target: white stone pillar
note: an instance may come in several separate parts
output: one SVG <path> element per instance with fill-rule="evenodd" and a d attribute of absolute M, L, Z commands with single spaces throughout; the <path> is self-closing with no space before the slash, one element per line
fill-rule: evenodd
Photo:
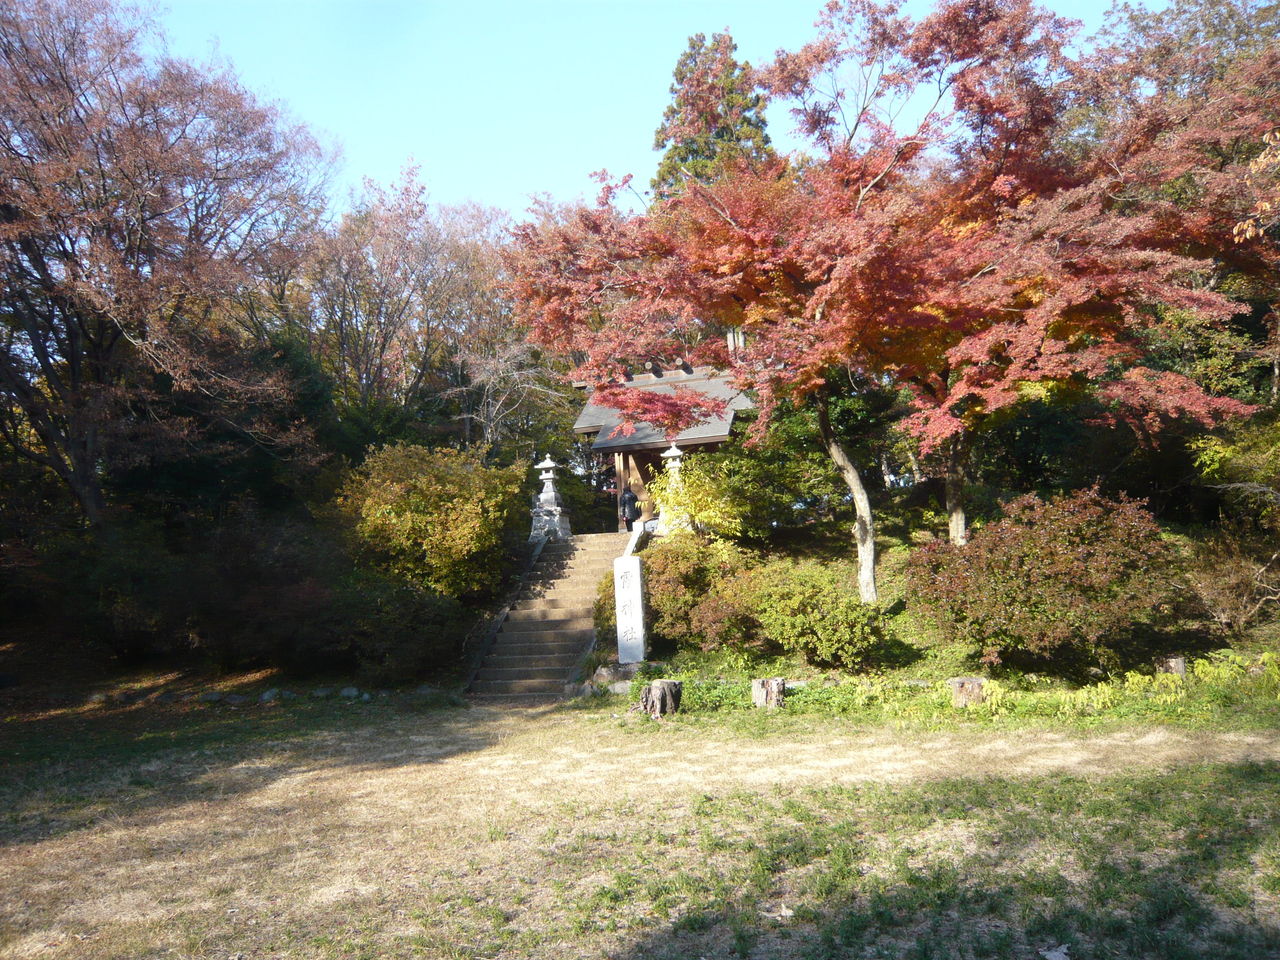
<path fill-rule="evenodd" d="M 545 537 L 555 540 L 567 540 L 572 536 L 568 518 L 563 509 L 563 502 L 555 487 L 554 481 L 556 465 L 549 455 L 535 467 L 540 470 L 539 478 L 543 481 L 542 491 L 535 497 L 533 509 L 533 520 L 530 541 Z"/>
<path fill-rule="evenodd" d="M 614 586 L 617 630 L 618 662 L 622 664 L 642 662 L 646 655 L 642 573 L 640 556 L 627 555 L 614 559 Z"/>

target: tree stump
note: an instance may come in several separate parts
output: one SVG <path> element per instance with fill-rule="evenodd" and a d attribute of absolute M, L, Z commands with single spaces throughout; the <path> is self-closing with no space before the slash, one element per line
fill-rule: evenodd
<path fill-rule="evenodd" d="M 783 705 L 786 692 L 786 683 L 784 678 L 752 679 L 752 702 L 754 707 L 758 708 L 775 709 Z"/>
<path fill-rule="evenodd" d="M 1160 673 L 1173 674 L 1185 678 L 1186 674 L 1186 658 L 1179 656 L 1172 656 L 1157 659 L 1155 662 L 1155 672 Z"/>
<path fill-rule="evenodd" d="M 639 710 L 656 719 L 664 715 L 674 713 L 679 710 L 683 684 L 679 681 L 667 680 L 653 680 L 643 688 L 638 706 Z"/>
<path fill-rule="evenodd" d="M 980 677 L 962 677 L 949 679 L 948 683 L 952 690 L 953 706 L 957 708 L 962 708 L 983 703 L 985 699 L 985 694 L 983 689 L 985 681 Z"/>

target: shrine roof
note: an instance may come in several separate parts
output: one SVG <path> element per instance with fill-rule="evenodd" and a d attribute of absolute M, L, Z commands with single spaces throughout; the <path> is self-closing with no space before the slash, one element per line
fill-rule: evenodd
<path fill-rule="evenodd" d="M 736 411 L 753 408 L 751 400 L 730 384 L 730 376 L 708 367 L 696 367 L 690 370 L 677 369 L 656 374 L 649 373 L 636 375 L 622 385 L 629 389 L 671 393 L 676 387 L 687 388 L 727 402 L 727 409 L 723 415 L 706 420 L 679 433 L 673 441 L 680 446 L 720 442 L 728 439 Z M 614 452 L 624 450 L 665 448 L 673 442 L 663 431 L 647 423 L 633 420 L 635 431 L 628 436 L 616 431 L 624 418 L 615 409 L 594 405 L 589 399 L 574 424 L 575 434 L 597 434 L 592 450 Z"/>

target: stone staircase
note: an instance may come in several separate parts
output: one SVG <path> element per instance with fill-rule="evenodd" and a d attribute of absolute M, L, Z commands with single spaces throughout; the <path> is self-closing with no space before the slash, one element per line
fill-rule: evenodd
<path fill-rule="evenodd" d="M 548 542 L 505 619 L 469 690 L 474 695 L 485 698 L 562 697 L 565 683 L 570 682 L 594 640 L 593 607 L 599 582 L 612 568 L 613 560 L 625 551 L 629 533 L 578 535 L 565 542 Z"/>

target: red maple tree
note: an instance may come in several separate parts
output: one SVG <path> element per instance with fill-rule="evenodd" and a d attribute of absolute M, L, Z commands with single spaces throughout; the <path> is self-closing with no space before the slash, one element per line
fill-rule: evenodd
<path fill-rule="evenodd" d="M 1115 140 L 1093 143 L 1087 163 L 1062 148 L 1060 122 L 1072 94 L 1072 66 L 1061 49 L 1074 26 L 1025 0 L 946 0 L 920 21 L 901 14 L 898 4 L 853 0 L 826 6 L 817 40 L 761 70 L 757 78 L 775 98 L 788 98 L 817 155 L 797 164 L 781 159 L 731 165 L 713 183 L 694 183 L 640 215 L 623 215 L 606 186 L 596 207 L 543 215 L 518 229 L 514 264 L 518 307 L 539 340 L 581 358 L 578 376 L 605 385 L 629 359 L 700 355 L 715 358 L 759 398 L 761 430 L 781 399 L 815 405 L 822 443 L 848 485 L 855 508 L 861 597 L 875 600 L 873 517 L 859 470 L 831 427 L 827 407 L 841 370 L 859 380 L 910 389 L 917 409 L 905 426 L 947 462 L 953 539 L 964 540 L 958 478 L 968 434 L 1036 390 L 1085 390 L 1144 415 L 1189 414 L 1207 421 L 1244 410 L 1240 404 L 1209 397 L 1187 378 L 1143 369 L 1139 332 L 1155 316 L 1144 308 L 1156 301 L 1219 319 L 1232 313 L 1232 303 L 1192 282 L 1205 263 L 1169 233 L 1189 222 L 1189 213 L 1149 188 L 1149 163 L 1160 136 L 1129 141 L 1120 164 Z M 605 389 L 596 401 L 617 404 L 631 416 L 679 429 L 703 412 L 694 398 L 664 398 L 661 411 L 644 394 Z M 746 347 L 726 357 L 717 334 L 727 327 L 745 331 Z"/>

